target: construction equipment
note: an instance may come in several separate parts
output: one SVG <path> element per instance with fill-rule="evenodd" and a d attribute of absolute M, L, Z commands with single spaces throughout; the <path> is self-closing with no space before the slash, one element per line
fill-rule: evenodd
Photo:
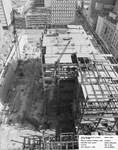
<path fill-rule="evenodd" d="M 60 75 L 59 74 L 60 61 L 65 52 L 68 47 L 70 43 L 70 39 L 67 44 L 60 55 L 58 59 L 55 63 L 56 76 Z"/>
<path fill-rule="evenodd" d="M 66 46 L 63 50 L 57 61 L 58 65 L 59 64 L 62 57 L 70 43 L 70 40 L 69 40 Z"/>

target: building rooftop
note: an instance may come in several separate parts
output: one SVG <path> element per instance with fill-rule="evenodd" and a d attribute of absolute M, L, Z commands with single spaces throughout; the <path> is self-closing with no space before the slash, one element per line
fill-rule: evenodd
<path fill-rule="evenodd" d="M 113 18 L 108 16 L 109 15 L 100 14 L 100 16 L 104 18 L 108 21 L 115 25 L 116 25 L 118 21 L 114 19 Z"/>
<path fill-rule="evenodd" d="M 17 7 L 24 6 L 26 4 L 27 0 L 22 1 L 16 0 L 12 0 L 12 5 L 13 7 Z"/>
<path fill-rule="evenodd" d="M 44 7 L 44 0 L 34 0 L 32 4 L 33 9 L 34 8 L 39 7 Z"/>
<path fill-rule="evenodd" d="M 98 50 L 94 48 L 94 47 L 91 42 L 88 36 L 84 30 L 83 31 L 82 26 L 78 26 L 78 29 L 73 29 L 57 30 L 59 31 L 53 30 L 48 30 L 47 34 L 45 36 L 44 34 L 43 46 L 46 46 L 46 60 L 45 58 L 46 63 L 54 63 L 57 59 L 59 57 L 59 53 L 61 53 L 66 45 L 67 45 L 68 41 L 68 39 L 72 39 L 69 41 L 71 41 L 67 49 L 66 48 L 66 53 L 83 53 L 83 54 L 87 53 L 91 53 L 93 52 L 98 53 Z M 71 57 L 69 60 L 69 56 L 71 55 L 66 54 L 68 55 L 63 55 L 61 62 L 71 62 Z M 62 33 L 57 36 L 51 36 L 52 33 L 52 35 L 57 32 L 61 32 Z M 53 59 L 50 59 L 51 58 Z"/>
<path fill-rule="evenodd" d="M 41 14 L 46 14 L 46 15 L 51 13 L 49 9 L 44 7 L 42 8 L 43 7 L 38 7 L 34 9 L 32 8 L 28 11 L 26 15 L 28 16 L 29 15 L 41 15 L 39 14 L 43 15 Z"/>
<path fill-rule="evenodd" d="M 105 18 L 113 24 L 116 25 L 118 21 L 114 19 L 111 17 L 109 17 Z"/>

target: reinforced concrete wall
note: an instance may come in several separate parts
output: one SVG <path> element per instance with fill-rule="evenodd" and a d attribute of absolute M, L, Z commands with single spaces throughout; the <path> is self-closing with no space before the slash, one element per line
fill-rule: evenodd
<path fill-rule="evenodd" d="M 5 99 L 8 91 L 11 85 L 12 80 L 14 75 L 14 73 L 16 69 L 18 61 L 20 58 L 20 52 L 22 51 L 23 47 L 27 42 L 27 35 L 22 35 L 24 36 L 20 36 L 18 40 L 19 42 L 18 46 L 14 46 L 7 60 L 6 65 L 7 66 L 6 69 L 7 70 L 5 74 L 0 75 L 0 98 L 3 103 L 7 100 Z M 4 74 L 4 71 L 3 72 Z"/>
<path fill-rule="evenodd" d="M 10 64 L 9 64 L 7 73 L 6 74 L 4 79 L 3 77 L 3 82 L 0 88 L 0 97 L 4 104 L 5 101 L 6 103 L 6 99 L 5 99 L 8 91 L 10 87 L 12 79 L 14 74 L 14 70 Z"/>

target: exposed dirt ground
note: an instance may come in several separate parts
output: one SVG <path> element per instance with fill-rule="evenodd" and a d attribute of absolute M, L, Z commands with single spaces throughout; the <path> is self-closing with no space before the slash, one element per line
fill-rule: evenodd
<path fill-rule="evenodd" d="M 43 88 L 41 80 L 41 64 L 40 60 L 37 55 L 37 59 L 34 55 L 38 54 L 38 51 L 34 52 L 34 48 L 32 53 L 30 49 L 30 51 L 27 52 L 25 49 L 25 56 L 23 52 L 23 54 L 24 58 L 20 61 L 19 61 L 12 83 L 6 98 L 8 103 L 9 111 L 8 118 L 6 123 L 10 124 L 14 124 L 18 123 L 23 124 L 27 122 L 28 122 L 36 128 L 38 128 L 38 126 L 41 122 L 42 124 L 43 109 L 43 105 L 42 92 Z M 31 53 L 32 55 L 33 57 L 31 57 Z M 30 54 L 27 53 L 29 52 Z M 39 81 L 40 79 L 40 83 Z"/>
<path fill-rule="evenodd" d="M 19 146 L 21 147 L 23 140 L 24 139 L 19 137 L 25 133 L 27 129 L 29 134 L 30 133 L 35 134 L 39 128 L 40 127 L 42 126 L 45 120 L 43 110 L 44 106 L 43 95 L 42 97 L 43 89 L 42 82 L 41 65 L 40 54 L 40 50 L 41 49 L 37 48 L 37 43 L 35 43 L 31 45 L 30 44 L 26 45 L 25 46 L 22 53 L 21 54 L 21 59 L 19 62 L 13 78 L 12 83 L 7 95 L 6 100 L 6 106 L 3 112 L 2 111 L 3 116 L 2 125 L 1 123 L 0 132 L 0 140 L 2 144 L 0 142 L 0 150 L 15 149 L 19 148 Z M 16 142 L 11 141 L 12 139 L 18 141 L 22 141 L 19 144 Z M 41 133 L 36 133 L 39 134 Z"/>

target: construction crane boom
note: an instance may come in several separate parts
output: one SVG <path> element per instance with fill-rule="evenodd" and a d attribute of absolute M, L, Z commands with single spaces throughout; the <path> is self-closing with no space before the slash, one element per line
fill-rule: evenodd
<path fill-rule="evenodd" d="M 63 50 L 56 63 L 59 63 L 62 57 L 70 43 L 70 39 L 67 44 Z"/>
<path fill-rule="evenodd" d="M 55 67 L 56 75 L 55 73 L 56 76 L 59 75 L 59 67 L 60 61 L 62 57 L 70 43 L 70 39 L 67 44 L 63 50 L 59 57 L 55 63 Z"/>

